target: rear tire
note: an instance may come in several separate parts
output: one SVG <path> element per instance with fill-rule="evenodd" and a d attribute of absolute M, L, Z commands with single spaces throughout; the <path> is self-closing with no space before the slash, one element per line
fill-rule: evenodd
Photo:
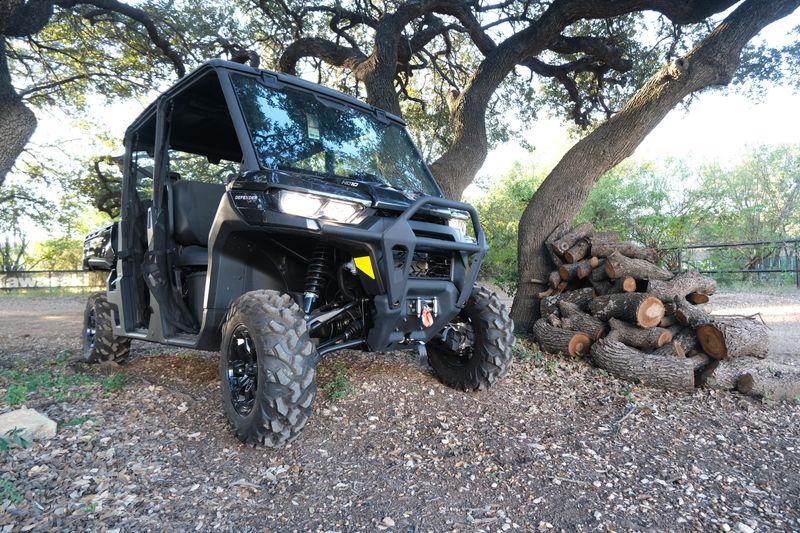
<path fill-rule="evenodd" d="M 483 287 L 475 287 L 463 310 L 451 323 L 471 331 L 472 346 L 456 351 L 437 338 L 427 344 L 428 360 L 435 373 L 442 383 L 454 388 L 465 390 L 482 390 L 491 387 L 509 371 L 513 357 L 512 350 L 514 341 L 513 324 L 507 309 L 499 300 L 496 294 Z"/>
<path fill-rule="evenodd" d="M 90 296 L 84 313 L 83 332 L 83 360 L 87 363 L 97 363 L 107 361 L 112 361 L 118 363 L 125 363 L 129 359 L 131 342 L 129 338 L 115 336 L 113 332 L 113 312 L 105 292 L 97 292 Z"/>
<path fill-rule="evenodd" d="M 233 426 L 236 436 L 243 442 L 252 444 L 261 443 L 269 447 L 279 447 L 295 439 L 305 425 L 311 413 L 311 405 L 316 395 L 315 370 L 317 355 L 308 333 L 304 315 L 292 298 L 276 291 L 259 290 L 245 293 L 233 303 L 223 329 L 219 369 L 225 414 Z"/>

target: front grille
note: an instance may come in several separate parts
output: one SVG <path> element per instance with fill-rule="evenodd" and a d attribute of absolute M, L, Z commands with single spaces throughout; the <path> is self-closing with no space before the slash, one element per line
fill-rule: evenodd
<path fill-rule="evenodd" d="M 450 280 L 451 276 L 452 253 L 446 252 L 415 252 L 412 259 L 409 274 L 411 278 L 435 279 Z M 406 258 L 407 252 L 404 250 L 393 250 L 394 262 L 396 268 L 402 268 Z"/>

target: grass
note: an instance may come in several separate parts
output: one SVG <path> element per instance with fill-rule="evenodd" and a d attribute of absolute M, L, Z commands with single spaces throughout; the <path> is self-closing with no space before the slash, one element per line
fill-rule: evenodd
<path fill-rule="evenodd" d="M 349 378 L 349 370 L 345 364 L 339 361 L 327 365 L 325 370 L 331 374 L 330 380 L 323 384 L 322 387 L 333 401 L 337 401 L 347 396 L 353 390 L 353 386 Z"/>
<path fill-rule="evenodd" d="M 13 503 L 16 504 L 20 503 L 23 499 L 21 492 L 9 481 L 5 479 L 0 479 L 0 501 L 8 500 Z"/>
<path fill-rule="evenodd" d="M 107 376 L 71 372 L 68 368 L 69 361 L 72 356 L 71 352 L 65 351 L 44 364 L 36 368 L 25 368 L 0 371 L 0 386 L 5 386 L 6 390 L 4 401 L 7 406 L 15 406 L 25 403 L 30 396 L 35 395 L 45 396 L 59 402 L 87 397 L 96 393 L 98 387 L 105 393 L 117 392 L 122 388 L 125 382 L 125 376 L 121 374 L 115 374 Z"/>
<path fill-rule="evenodd" d="M 76 287 L 72 288 L 66 287 L 41 288 L 15 289 L 11 290 L 7 289 L 0 290 L 0 300 L 5 299 L 26 298 L 52 296 L 59 297 L 63 296 L 82 295 L 88 296 L 93 293 L 104 289 L 103 284 L 95 287 Z"/>

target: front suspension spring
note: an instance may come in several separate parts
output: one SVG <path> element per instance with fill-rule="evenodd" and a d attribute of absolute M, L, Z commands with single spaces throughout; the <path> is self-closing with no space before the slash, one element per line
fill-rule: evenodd
<path fill-rule="evenodd" d="M 319 298 L 321 291 L 326 284 L 330 276 L 330 265 L 331 253 L 329 248 L 319 243 L 314 251 L 307 270 L 305 287 L 303 301 L 303 310 L 306 314 L 310 313 L 315 301 Z"/>

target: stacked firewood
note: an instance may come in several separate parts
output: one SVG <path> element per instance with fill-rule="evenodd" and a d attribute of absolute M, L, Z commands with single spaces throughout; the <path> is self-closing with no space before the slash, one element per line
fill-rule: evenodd
<path fill-rule="evenodd" d="M 800 393 L 800 375 L 794 369 L 784 369 L 778 376 L 760 361 L 768 355 L 767 327 L 761 322 L 749 317 L 722 317 L 708 314 L 704 306 L 716 289 L 716 281 L 693 271 L 675 274 L 657 265 L 658 256 L 654 249 L 629 242 L 621 242 L 615 234 L 594 233 L 592 225 L 586 222 L 567 232 L 557 230 L 545 242 L 555 267 L 548 279 L 549 289 L 539 294 L 541 318 L 534 325 L 534 337 L 545 351 L 573 355 L 590 355 L 593 364 L 619 377 L 652 386 L 676 390 L 690 390 L 703 385 L 735 388 L 745 393 L 791 398 Z"/>

